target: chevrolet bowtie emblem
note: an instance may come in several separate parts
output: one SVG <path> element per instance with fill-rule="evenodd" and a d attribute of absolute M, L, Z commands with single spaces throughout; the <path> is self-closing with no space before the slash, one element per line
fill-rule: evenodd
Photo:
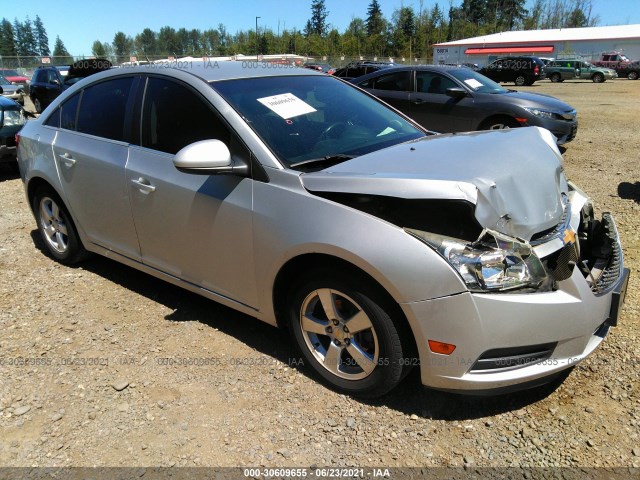
<path fill-rule="evenodd" d="M 576 232 L 571 229 L 566 229 L 564 233 L 563 240 L 564 244 L 571 244 L 575 243 L 576 237 Z"/>

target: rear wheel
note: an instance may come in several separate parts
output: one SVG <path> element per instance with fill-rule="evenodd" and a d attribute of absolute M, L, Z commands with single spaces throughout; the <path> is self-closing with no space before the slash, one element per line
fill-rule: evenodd
<path fill-rule="evenodd" d="M 514 82 L 516 86 L 524 86 L 527 82 L 527 80 L 525 76 L 523 75 L 519 75 L 515 78 Z"/>
<path fill-rule="evenodd" d="M 550 76 L 550 80 L 555 83 L 560 83 L 562 79 L 561 80 L 561 75 L 558 73 L 554 73 Z"/>
<path fill-rule="evenodd" d="M 627 78 L 630 80 L 637 80 L 638 78 L 638 72 L 634 71 L 628 73 Z"/>
<path fill-rule="evenodd" d="M 35 109 L 38 114 L 42 113 L 43 109 L 42 105 L 39 99 L 36 97 L 33 102 L 34 104 Z"/>
<path fill-rule="evenodd" d="M 403 347 L 398 329 L 391 317 L 391 309 L 376 300 L 380 298 L 375 289 L 358 278 L 347 275 L 338 275 L 328 270 L 316 270 L 306 273 L 291 291 L 288 298 L 289 324 L 292 336 L 303 358 L 324 381 L 333 388 L 344 393 L 366 397 L 375 397 L 383 395 L 395 387 L 403 377 Z"/>
<path fill-rule="evenodd" d="M 601 73 L 595 73 L 592 77 L 592 81 L 595 83 L 601 83 L 605 81 L 604 75 Z"/>
<path fill-rule="evenodd" d="M 85 259 L 88 255 L 81 242 L 69 213 L 58 195 L 51 188 L 41 188 L 34 197 L 32 206 L 37 222 L 39 231 L 49 254 L 63 264 L 73 264 Z"/>

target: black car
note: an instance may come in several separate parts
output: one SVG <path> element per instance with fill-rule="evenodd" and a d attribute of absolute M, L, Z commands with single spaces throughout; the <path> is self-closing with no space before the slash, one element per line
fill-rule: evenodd
<path fill-rule="evenodd" d="M 391 67 L 350 81 L 395 107 L 428 129 L 440 132 L 451 132 L 511 128 L 523 126 L 539 126 L 549 130 L 555 135 L 558 145 L 572 141 L 577 131 L 576 110 L 571 106 L 553 97 L 541 94 L 508 90 L 477 72 L 465 67 L 441 66 L 414 66 Z"/>
<path fill-rule="evenodd" d="M 8 161 L 14 161 L 16 154 L 16 145 L 15 136 L 23 126 L 26 121 L 23 108 L 19 104 L 12 100 L 8 99 L 1 95 L 4 90 L 0 86 L 0 163 Z"/>
<path fill-rule="evenodd" d="M 507 57 L 499 58 L 479 70 L 485 76 L 497 82 L 513 82 L 516 86 L 532 85 L 535 81 L 545 79 L 545 64 L 540 58 L 533 56 L 518 56 L 516 57 Z"/>
<path fill-rule="evenodd" d="M 72 66 L 48 66 L 38 67 L 35 71 L 32 78 L 29 94 L 37 113 L 41 113 L 47 106 L 65 90 L 78 81 L 88 76 L 101 71 L 109 69 L 113 66 L 109 61 L 100 59 L 92 59 L 75 62 Z"/>
<path fill-rule="evenodd" d="M 395 66 L 395 64 L 390 62 L 364 61 L 356 61 L 348 64 L 344 67 L 337 69 L 333 75 L 347 80 L 359 77 L 377 71 Z"/>

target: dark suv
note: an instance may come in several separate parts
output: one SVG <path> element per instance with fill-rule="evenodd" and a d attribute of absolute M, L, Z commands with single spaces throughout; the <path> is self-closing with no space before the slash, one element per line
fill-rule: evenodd
<path fill-rule="evenodd" d="M 545 78 L 545 64 L 540 58 L 533 56 L 518 56 L 516 57 L 507 57 L 499 58 L 481 69 L 480 73 L 497 82 L 513 82 L 516 86 L 531 85 L 536 81 Z"/>
<path fill-rule="evenodd" d="M 348 80 L 358 77 L 386 68 L 395 66 L 395 64 L 390 62 L 364 61 L 355 61 L 357 62 L 352 62 L 341 68 L 335 71 L 334 76 L 336 76 Z"/>
<path fill-rule="evenodd" d="M 38 67 L 35 71 L 32 78 L 29 94 L 37 113 L 41 113 L 47 106 L 65 90 L 81 79 L 98 72 L 109 69 L 113 66 L 108 60 L 96 59 L 91 59 L 87 60 L 81 60 L 70 66 L 48 66 Z"/>

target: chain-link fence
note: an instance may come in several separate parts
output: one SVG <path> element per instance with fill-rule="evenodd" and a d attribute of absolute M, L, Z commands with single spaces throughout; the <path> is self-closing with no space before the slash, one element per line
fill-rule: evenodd
<path fill-rule="evenodd" d="M 432 57 L 393 57 L 373 55 L 346 56 L 342 55 L 322 56 L 311 56 L 290 54 L 274 55 L 235 55 L 223 57 L 213 57 L 197 55 L 186 57 L 190 60 L 206 59 L 220 61 L 228 60 L 245 61 L 258 61 L 286 63 L 301 65 L 307 62 L 324 63 L 337 69 L 355 61 L 367 61 L 390 62 L 402 64 L 427 64 L 432 63 Z M 76 61 L 93 58 L 93 56 L 50 56 L 46 57 L 36 56 L 0 56 L 0 69 L 12 69 L 23 75 L 30 77 L 37 67 L 45 65 L 70 65 Z M 183 60 L 185 57 L 178 58 L 173 56 L 159 55 L 149 56 L 127 55 L 125 56 L 110 56 L 106 58 L 115 65 L 147 64 L 162 61 L 170 62 Z"/>

